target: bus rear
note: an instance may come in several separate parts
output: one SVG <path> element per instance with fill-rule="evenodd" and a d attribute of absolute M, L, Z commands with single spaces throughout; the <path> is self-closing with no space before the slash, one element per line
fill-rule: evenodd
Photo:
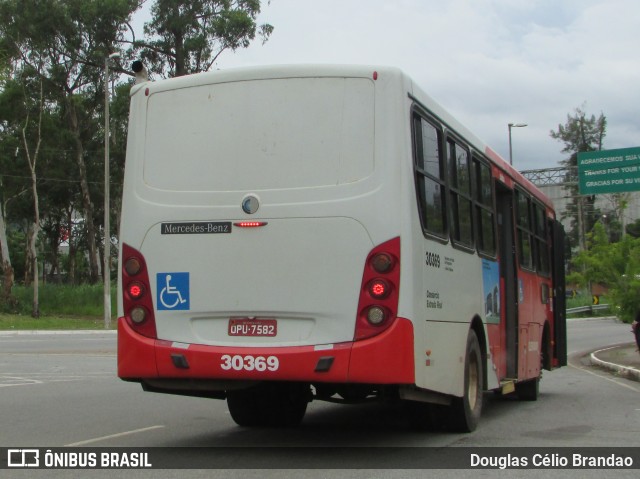
<path fill-rule="evenodd" d="M 121 379 L 139 382 L 149 391 L 227 399 L 232 418 L 243 426 L 299 423 L 311 398 L 357 400 L 398 384 L 414 384 L 413 325 L 398 315 L 401 258 L 399 196 L 391 194 L 401 181 L 397 164 L 384 157 L 394 150 L 411 161 L 404 142 L 409 136 L 388 131 L 395 117 L 405 126 L 402 75 L 394 70 L 379 72 L 363 68 L 314 70 L 303 67 L 281 71 L 276 68 L 211 73 L 137 85 L 133 87 L 120 234 L 118 369 Z"/>

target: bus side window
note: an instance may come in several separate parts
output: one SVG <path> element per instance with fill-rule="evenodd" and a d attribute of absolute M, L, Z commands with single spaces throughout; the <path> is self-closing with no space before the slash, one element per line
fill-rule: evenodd
<path fill-rule="evenodd" d="M 473 159 L 475 171 L 475 183 L 476 187 L 474 195 L 474 199 L 477 228 L 477 244 L 478 252 L 494 258 L 496 254 L 495 223 L 495 218 L 492 181 L 491 172 L 489 165 L 482 163 L 479 159 L 474 157 Z"/>
<path fill-rule="evenodd" d="M 452 218 L 451 231 L 453 242 L 469 247 L 473 247 L 473 230 L 472 217 L 471 182 L 469 152 L 463 147 L 453 140 L 449 139 L 447 142 L 448 163 L 450 168 L 450 194 Z"/>
<path fill-rule="evenodd" d="M 550 271 L 549 233 L 548 235 L 547 225 L 544 208 L 540 205 L 534 202 L 533 204 L 534 210 L 534 233 L 536 248 L 535 247 L 536 263 L 536 268 L 541 275 L 549 277 Z"/>
<path fill-rule="evenodd" d="M 534 270 L 533 255 L 532 226 L 530 198 L 520 190 L 516 190 L 517 212 L 517 216 L 516 220 L 517 224 L 518 242 L 518 254 L 520 265 L 524 269 Z"/>
<path fill-rule="evenodd" d="M 445 197 L 445 169 L 443 163 L 444 156 L 441 151 L 441 145 L 442 133 L 434 126 L 418 115 L 415 115 L 413 123 L 414 127 L 414 161 L 416 173 L 415 177 L 421 223 L 424 231 L 442 238 L 446 236 L 447 229 Z"/>

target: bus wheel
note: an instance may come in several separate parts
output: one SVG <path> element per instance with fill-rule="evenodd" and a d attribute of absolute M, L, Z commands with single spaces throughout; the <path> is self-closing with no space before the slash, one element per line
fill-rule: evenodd
<path fill-rule="evenodd" d="M 539 376 L 533 379 L 528 380 L 521 382 L 515 384 L 515 392 L 520 400 L 527 401 L 537 401 L 539 394 L 539 385 L 542 377 L 542 373 L 545 366 L 549 362 L 548 355 L 548 348 L 546 345 L 542 350 L 540 357 L 540 369 Z M 547 338 L 548 334 L 546 327 L 545 330 L 542 341 L 543 346 L 548 344 Z"/>
<path fill-rule="evenodd" d="M 450 412 L 452 424 L 457 431 L 464 432 L 470 432 L 475 430 L 478 424 L 481 413 L 483 398 L 483 373 L 482 356 L 478 340 L 474 331 L 470 329 L 467 340 L 466 353 L 464 376 L 464 392 L 463 397 L 453 399 Z"/>
<path fill-rule="evenodd" d="M 298 425 L 302 420 L 306 412 L 307 405 L 310 399 L 310 390 L 308 385 L 283 383 L 285 384 L 265 384 L 246 389 L 227 391 L 227 405 L 232 418 L 238 425 L 246 427 L 289 427 Z"/>

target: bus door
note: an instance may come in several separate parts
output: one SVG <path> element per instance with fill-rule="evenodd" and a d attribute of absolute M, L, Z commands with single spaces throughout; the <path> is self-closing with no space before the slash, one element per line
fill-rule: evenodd
<path fill-rule="evenodd" d="M 513 206 L 514 195 L 513 191 L 501 183 L 496 181 L 496 192 L 500 269 L 501 297 L 503 301 L 500 318 L 502 343 L 506 349 L 506 378 L 516 379 L 518 372 L 518 292 L 516 268 L 516 251 Z"/>
<path fill-rule="evenodd" d="M 553 357 L 557 362 L 554 367 L 567 366 L 566 311 L 565 269 L 565 234 L 563 226 L 559 221 L 555 220 L 552 224 L 552 269 L 553 291 L 554 325 L 553 339 L 554 337 Z"/>

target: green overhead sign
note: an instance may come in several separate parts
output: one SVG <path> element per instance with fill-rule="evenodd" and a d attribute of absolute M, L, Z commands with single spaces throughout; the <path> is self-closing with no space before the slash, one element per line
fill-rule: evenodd
<path fill-rule="evenodd" d="M 640 147 L 588 152 L 578 154 L 578 170 L 580 194 L 586 195 L 640 191 Z"/>

